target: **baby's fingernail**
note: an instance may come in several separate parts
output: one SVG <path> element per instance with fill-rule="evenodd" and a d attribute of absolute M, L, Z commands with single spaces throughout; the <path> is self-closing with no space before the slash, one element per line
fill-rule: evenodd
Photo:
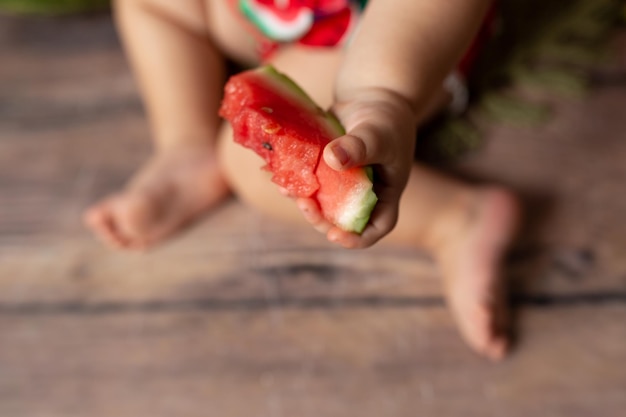
<path fill-rule="evenodd" d="M 349 162 L 350 158 L 347 152 L 340 145 L 336 145 L 331 148 L 331 151 L 333 155 L 339 163 L 343 166 L 347 164 Z"/>

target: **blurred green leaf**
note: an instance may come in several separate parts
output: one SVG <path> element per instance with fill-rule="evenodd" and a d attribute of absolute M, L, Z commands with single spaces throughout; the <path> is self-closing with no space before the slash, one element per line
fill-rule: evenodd
<path fill-rule="evenodd" d="M 53 15 L 83 12 L 87 12 L 104 10 L 108 8 L 110 4 L 110 0 L 0 0 L 0 11 L 12 13 L 43 14 L 49 14 Z"/>

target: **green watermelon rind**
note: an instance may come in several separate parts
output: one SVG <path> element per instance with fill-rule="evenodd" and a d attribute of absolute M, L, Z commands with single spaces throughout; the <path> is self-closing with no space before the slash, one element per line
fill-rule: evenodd
<path fill-rule="evenodd" d="M 309 95 L 294 81 L 291 78 L 277 70 L 271 65 L 266 65 L 256 70 L 261 75 L 268 77 L 274 81 L 276 86 L 282 88 L 293 96 L 300 104 L 304 104 L 314 112 L 319 115 L 331 132 L 337 137 L 346 134 L 345 129 L 337 118 L 333 113 L 325 111 L 315 103 Z"/>
<path fill-rule="evenodd" d="M 374 192 L 371 186 L 366 192 L 361 195 L 361 199 L 351 203 L 358 208 L 353 213 L 349 213 L 345 215 L 350 220 L 343 220 L 339 219 L 337 223 L 339 227 L 347 231 L 359 234 L 363 232 L 369 221 L 372 212 L 378 200 L 377 196 Z M 367 177 L 371 183 L 373 180 L 373 170 L 371 166 L 366 166 L 364 170 Z"/>

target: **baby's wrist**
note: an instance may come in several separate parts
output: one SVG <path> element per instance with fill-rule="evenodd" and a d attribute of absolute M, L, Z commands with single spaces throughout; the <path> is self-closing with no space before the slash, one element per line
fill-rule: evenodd
<path fill-rule="evenodd" d="M 338 99 L 333 109 L 348 131 L 361 124 L 374 125 L 380 130 L 392 133 L 394 137 L 405 139 L 412 142 L 414 138 L 414 133 L 417 129 L 418 120 L 416 106 L 407 98 L 389 89 L 377 87 L 367 87 L 343 92 L 337 96 Z"/>
<path fill-rule="evenodd" d="M 349 90 L 339 91 L 337 95 L 337 103 L 348 102 L 355 102 L 370 103 L 374 105 L 398 109 L 401 114 L 417 114 L 417 103 L 409 97 L 388 88 L 375 86 L 368 86 Z"/>

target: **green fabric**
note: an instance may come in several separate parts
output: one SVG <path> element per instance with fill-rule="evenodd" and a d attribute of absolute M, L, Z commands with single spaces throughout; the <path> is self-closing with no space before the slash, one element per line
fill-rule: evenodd
<path fill-rule="evenodd" d="M 0 11 L 12 13 L 54 14 L 63 14 L 81 12 L 86 12 L 104 10 L 108 8 L 111 0 L 0 0 Z"/>

